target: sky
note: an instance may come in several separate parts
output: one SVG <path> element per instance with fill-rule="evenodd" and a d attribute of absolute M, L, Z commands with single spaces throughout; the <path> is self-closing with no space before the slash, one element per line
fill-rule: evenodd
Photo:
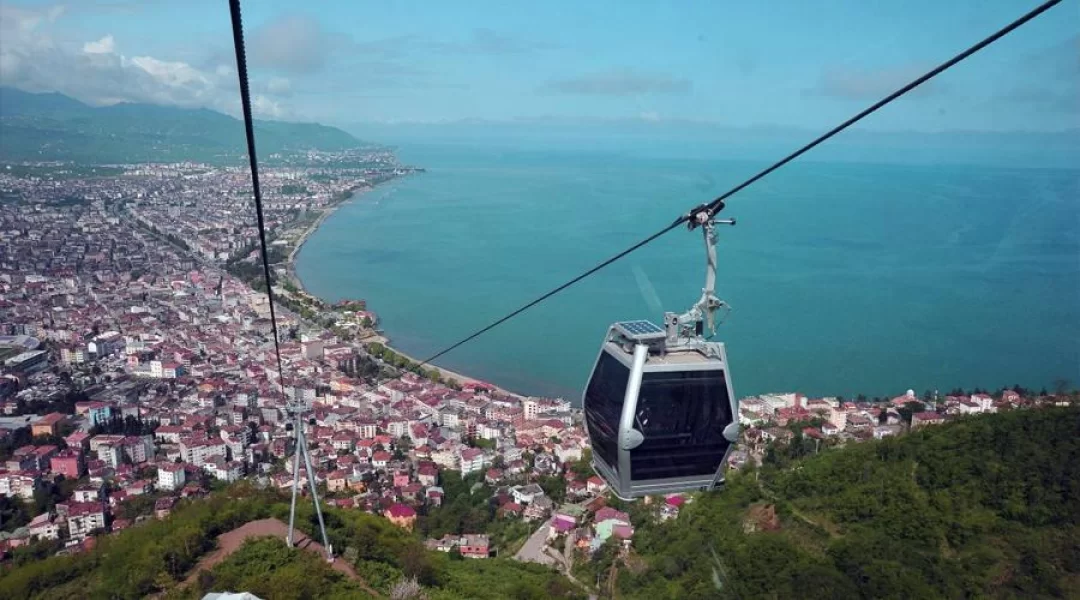
<path fill-rule="evenodd" d="M 460 121 L 694 123 L 753 128 L 822 128 L 836 123 L 1039 4 L 1030 0 L 777 0 L 769 3 L 719 1 L 664 3 L 621 0 L 519 2 L 372 2 L 356 0 L 291 1 L 247 0 L 243 9 L 256 116 L 332 124 L 443 123 Z M 202 107 L 238 114 L 238 93 L 227 3 L 223 0 L 80 0 L 66 4 L 0 0 L 0 83 L 31 91 L 58 91 L 95 105 L 127 101 Z M 1069 0 L 868 120 L 862 128 L 883 131 L 1058 131 L 1080 127 L 1080 0 Z"/>

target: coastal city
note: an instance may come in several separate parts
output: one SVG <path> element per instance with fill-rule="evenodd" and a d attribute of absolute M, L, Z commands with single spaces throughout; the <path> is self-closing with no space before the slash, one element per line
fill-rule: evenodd
<path fill-rule="evenodd" d="M 508 6 L 426 3 L 420 11 L 352 2 L 0 2 L 0 600 L 800 600 L 1080 598 L 1080 133 L 1075 22 L 1063 1 L 939 3 L 931 18 L 908 3 L 694 3 L 677 7 L 535 3 Z"/>
<path fill-rule="evenodd" d="M 93 546 L 95 538 L 165 517 L 179 503 L 243 479 L 286 492 L 293 483 L 294 445 L 284 408 L 289 401 L 310 405 L 307 433 L 319 493 L 330 506 L 370 513 L 426 538 L 428 549 L 479 559 L 502 555 L 571 571 L 575 556 L 595 554 L 611 540 L 630 548 L 637 524 L 589 467 L 590 446 L 579 411 L 569 400 L 521 396 L 471 378 L 417 365 L 391 349 L 377 330 L 377 316 L 359 299 L 331 305 L 302 291 L 291 264 L 302 241 L 339 205 L 383 182 L 415 173 L 384 151 L 309 154 L 306 166 L 269 167 L 262 175 L 275 296 L 285 308 L 276 313 L 283 371 L 278 366 L 247 170 L 196 163 L 113 165 L 98 172 L 52 163 L 23 164 L 0 171 L 0 496 L 3 503 L 0 555 L 9 556 L 23 547 L 48 543 L 51 552 L 77 553 Z M 1060 396 L 1017 389 L 904 393 L 890 398 L 810 398 L 795 392 L 744 398 L 739 401 L 740 443 L 728 461 L 734 471 L 865 440 L 894 436 L 968 415 L 1066 403 Z M 464 483 L 488 489 L 496 520 L 521 526 L 496 528 L 464 519 L 449 527 L 435 526 L 451 489 Z M 674 493 L 651 502 L 651 519 L 672 520 L 693 496 Z"/>

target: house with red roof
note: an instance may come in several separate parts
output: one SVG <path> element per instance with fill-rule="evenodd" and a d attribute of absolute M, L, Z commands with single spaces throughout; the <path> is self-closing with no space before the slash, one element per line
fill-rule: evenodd
<path fill-rule="evenodd" d="M 486 470 L 485 477 L 485 482 L 489 484 L 495 484 L 502 480 L 503 474 L 501 470 L 493 468 Z"/>
<path fill-rule="evenodd" d="M 462 557 L 469 558 L 488 558 L 489 554 L 489 539 L 487 535 L 481 534 L 465 534 L 461 536 L 458 547 Z"/>
<path fill-rule="evenodd" d="M 577 522 L 572 516 L 561 513 L 555 513 L 550 520 L 551 526 L 549 529 L 548 538 L 550 540 L 560 535 L 564 535 L 576 528 Z"/>
<path fill-rule="evenodd" d="M 382 514 L 394 524 L 410 531 L 413 529 L 417 516 L 416 510 L 404 504 L 394 503 Z"/>
<path fill-rule="evenodd" d="M 105 511 L 101 502 L 75 502 L 69 504 L 67 510 L 67 522 L 69 530 L 69 537 L 76 540 L 81 539 L 93 531 L 104 530 L 106 521 Z"/>
<path fill-rule="evenodd" d="M 32 436 L 47 435 L 57 435 L 59 426 L 66 421 L 67 416 L 61 413 L 54 412 L 46 415 L 34 422 L 31 426 Z"/>
<path fill-rule="evenodd" d="M 578 480 L 567 482 L 566 489 L 566 494 L 572 498 L 580 498 L 586 496 L 588 492 L 586 483 Z"/>
<path fill-rule="evenodd" d="M 154 513 L 156 518 L 163 519 L 167 517 L 170 513 L 177 500 L 175 497 L 163 497 L 155 500 Z"/>
<path fill-rule="evenodd" d="M 438 479 L 438 468 L 430 464 L 420 465 L 417 472 L 420 483 L 426 486 L 436 485 Z"/>
<path fill-rule="evenodd" d="M 916 429 L 930 425 L 940 424 L 945 422 L 945 416 L 936 412 L 926 411 L 913 414 L 912 416 L 911 425 L 912 429 Z"/>
<path fill-rule="evenodd" d="M 478 448 L 464 448 L 459 451 L 459 460 L 460 470 L 463 476 L 479 471 L 483 468 L 485 463 L 483 451 Z"/>
<path fill-rule="evenodd" d="M 384 451 L 375 451 L 372 456 L 372 466 L 376 468 L 382 469 L 386 468 L 392 457 L 391 453 Z"/>
<path fill-rule="evenodd" d="M 73 479 L 78 479 L 82 474 L 85 468 L 84 461 L 81 452 L 69 448 L 57 454 L 50 459 L 50 469 L 55 474 L 63 474 L 66 478 Z"/>
<path fill-rule="evenodd" d="M 78 431 L 65 438 L 65 441 L 70 449 L 78 449 L 85 452 L 89 450 L 89 440 L 91 436 L 86 432 Z"/>
<path fill-rule="evenodd" d="M 607 488 L 607 486 L 603 479 L 594 475 L 587 480 L 586 485 L 587 491 L 592 494 L 598 494 L 604 492 Z"/>
<path fill-rule="evenodd" d="M 425 492 L 425 496 L 428 504 L 432 506 L 441 506 L 444 495 L 444 491 L 441 487 L 431 486 Z"/>
<path fill-rule="evenodd" d="M 405 500 L 414 501 L 418 501 L 423 490 L 423 486 L 419 483 L 411 483 L 401 488 L 401 495 Z"/>
<path fill-rule="evenodd" d="M 332 493 L 342 491 L 347 489 L 348 481 L 348 473 L 342 469 L 338 469 L 328 474 L 326 480 L 327 490 Z"/>
<path fill-rule="evenodd" d="M 510 501 L 499 507 L 498 512 L 502 517 L 521 517 L 524 511 L 524 507 L 516 502 Z"/>

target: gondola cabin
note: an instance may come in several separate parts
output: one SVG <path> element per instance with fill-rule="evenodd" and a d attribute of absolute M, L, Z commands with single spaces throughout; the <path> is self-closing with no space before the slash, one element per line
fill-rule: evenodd
<path fill-rule="evenodd" d="M 648 321 L 618 322 L 611 326 L 603 343 L 583 397 L 586 427 L 592 444 L 594 468 L 619 498 L 628 499 L 647 495 L 696 490 L 711 490 L 723 483 L 723 466 L 738 436 L 737 411 L 724 344 L 695 337 L 680 339 L 674 317 L 667 331 Z"/>

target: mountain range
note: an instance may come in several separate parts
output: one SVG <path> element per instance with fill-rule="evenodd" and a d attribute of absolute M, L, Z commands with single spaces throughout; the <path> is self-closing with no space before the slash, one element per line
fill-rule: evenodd
<path fill-rule="evenodd" d="M 97 164 L 132 162 L 168 162 L 191 160 L 218 163 L 241 163 L 246 157 L 244 126 L 241 120 L 207 109 L 194 109 L 131 103 L 94 107 L 59 93 L 31 93 L 8 87 L 0 87 L 0 161 L 67 161 Z M 257 148 L 261 159 L 310 150 L 335 151 L 368 146 L 352 135 L 336 128 L 317 124 L 255 120 Z"/>

